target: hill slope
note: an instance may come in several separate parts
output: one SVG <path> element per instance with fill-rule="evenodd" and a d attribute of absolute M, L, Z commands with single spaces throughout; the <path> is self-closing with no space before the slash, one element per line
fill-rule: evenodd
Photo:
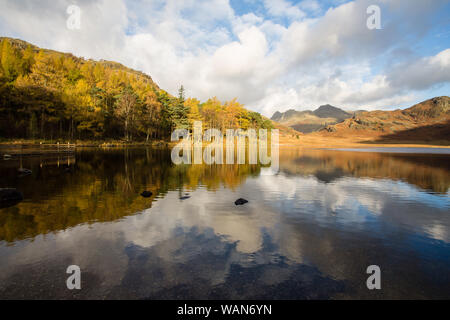
<path fill-rule="evenodd" d="M 72 59 L 76 63 L 80 65 L 80 69 L 84 65 L 89 65 L 91 66 L 100 65 L 107 69 L 115 71 L 121 71 L 129 75 L 140 77 L 150 84 L 155 88 L 159 90 L 158 85 L 154 82 L 150 76 L 144 73 L 127 67 L 117 62 L 104 60 L 96 61 L 91 59 L 87 60 L 79 57 L 77 57 L 70 53 L 64 53 L 52 50 L 40 48 L 23 40 L 4 37 L 0 37 L 0 43 L 7 39 L 12 48 L 17 50 L 20 52 L 25 52 L 28 47 L 32 50 L 34 54 L 38 54 L 40 51 L 46 55 L 52 55 L 59 58 L 63 57 L 67 59 Z"/>
<path fill-rule="evenodd" d="M 246 109 L 236 99 L 223 103 L 214 97 L 202 103 L 194 98 L 185 99 L 182 85 L 177 98 L 159 88 L 150 76 L 115 62 L 102 60 L 98 61 L 82 59 L 71 54 L 39 48 L 22 40 L 0 37 L 0 139 L 76 140 L 96 139 L 102 141 L 108 139 L 123 139 L 128 142 L 133 140 L 168 139 L 175 128 L 190 129 L 194 121 L 202 120 L 205 128 L 229 129 L 270 128 L 276 126 L 268 119 L 263 117 L 258 113 Z M 281 127 L 283 132 L 290 132 L 289 128 Z"/>
<path fill-rule="evenodd" d="M 440 141 L 440 143 L 447 144 L 450 139 L 450 99 L 447 95 L 430 99 L 403 110 L 363 112 L 348 119 L 341 123 L 328 126 L 318 134 L 329 137 L 345 137 L 356 136 L 362 139 L 371 140 L 378 142 L 419 142 Z"/>

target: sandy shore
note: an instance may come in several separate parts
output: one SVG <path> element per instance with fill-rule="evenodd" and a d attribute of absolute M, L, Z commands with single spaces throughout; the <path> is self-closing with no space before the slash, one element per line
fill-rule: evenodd
<path fill-rule="evenodd" d="M 432 143 L 416 142 L 402 142 L 380 143 L 374 142 L 360 137 L 350 138 L 324 137 L 313 135 L 303 135 L 298 138 L 292 138 L 280 137 L 280 146 L 286 147 L 290 146 L 310 148 L 374 148 L 378 147 L 395 148 L 403 147 L 426 148 L 450 148 L 450 144 L 441 141 L 431 142 Z"/>

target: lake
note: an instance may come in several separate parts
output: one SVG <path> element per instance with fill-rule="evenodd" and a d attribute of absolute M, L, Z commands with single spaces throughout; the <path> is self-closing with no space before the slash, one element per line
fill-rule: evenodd
<path fill-rule="evenodd" d="M 409 299 L 450 298 L 450 155 L 446 151 L 429 153 L 391 149 L 387 152 L 306 149 L 280 148 L 280 172 L 276 175 L 263 175 L 264 168 L 258 165 L 172 165 L 169 149 L 78 149 L 74 155 L 22 158 L 22 166 L 32 170 L 32 175 L 18 176 L 19 160 L 0 160 L 0 188 L 11 187 L 19 189 L 24 194 L 24 202 L 0 210 L 0 299 L 339 299 Z M 81 270 L 81 290 L 68 290 L 66 285 L 68 265 L 78 265 Z M 368 290 L 366 268 L 375 264 L 381 269 L 381 290 Z M 248 204 L 237 206 L 233 202 L 239 198 L 248 199 Z M 144 189 L 154 192 L 150 199 L 139 195 Z"/>

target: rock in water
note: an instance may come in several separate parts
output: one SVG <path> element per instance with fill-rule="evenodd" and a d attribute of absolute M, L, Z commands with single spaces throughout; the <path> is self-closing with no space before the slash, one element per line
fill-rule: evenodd
<path fill-rule="evenodd" d="M 154 194 L 150 191 L 145 191 L 141 193 L 141 196 L 145 198 L 148 198 L 152 196 Z"/>
<path fill-rule="evenodd" d="M 9 188 L 0 188 L 0 201 L 19 200 L 23 200 L 23 196 L 21 192 L 20 193 L 17 189 Z"/>
<path fill-rule="evenodd" d="M 32 171 L 30 169 L 20 168 L 19 167 L 18 172 L 23 175 L 28 175 L 32 173 Z"/>
<path fill-rule="evenodd" d="M 12 206 L 22 201 L 23 199 L 23 194 L 17 190 L 12 188 L 0 188 L 0 208 L 4 208 Z"/>
<path fill-rule="evenodd" d="M 243 205 L 249 202 L 248 201 L 248 200 L 241 198 L 240 198 L 235 201 L 235 205 Z"/>

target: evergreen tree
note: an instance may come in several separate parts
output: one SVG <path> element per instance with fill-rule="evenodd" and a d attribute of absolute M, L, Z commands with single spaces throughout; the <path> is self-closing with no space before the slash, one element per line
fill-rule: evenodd
<path fill-rule="evenodd" d="M 180 104 L 184 104 L 185 100 L 185 90 L 183 85 L 181 85 L 178 92 L 178 97 Z"/>

